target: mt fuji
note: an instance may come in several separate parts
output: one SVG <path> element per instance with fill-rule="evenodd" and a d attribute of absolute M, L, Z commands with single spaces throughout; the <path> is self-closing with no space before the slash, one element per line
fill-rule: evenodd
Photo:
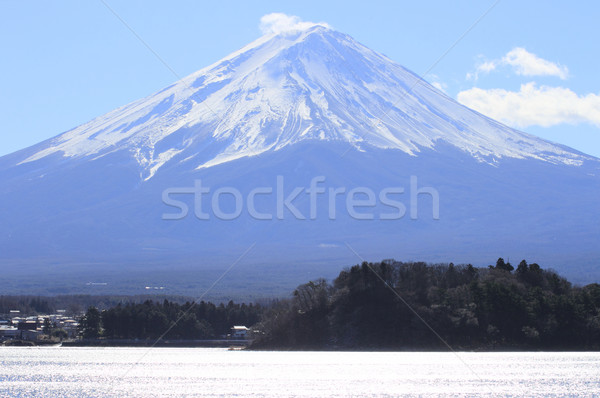
<path fill-rule="evenodd" d="M 80 292 L 140 292 L 159 285 L 171 293 L 195 293 L 239 259 L 239 269 L 224 281 L 222 291 L 242 295 L 260 288 L 264 295 L 285 291 L 310 277 L 329 276 L 362 257 L 372 261 L 390 257 L 407 260 L 489 263 L 501 256 L 519 262 L 522 258 L 552 267 L 576 281 L 585 282 L 600 277 L 600 159 L 515 130 L 463 106 L 395 62 L 327 26 L 313 25 L 300 29 L 266 35 L 221 60 L 152 95 L 115 110 L 49 140 L 0 158 L 0 261 L 4 270 L 0 281 L 9 291 Z M 252 207 L 260 214 L 280 215 L 262 219 L 245 210 L 238 213 L 239 199 L 249 200 L 255 190 Z M 358 191 L 363 204 L 351 212 L 342 211 L 351 191 Z M 387 203 L 374 203 L 364 189 L 377 193 L 388 192 Z M 215 216 L 215 192 L 221 189 L 217 212 L 236 215 L 227 220 Z M 322 187 L 322 196 L 307 194 L 317 176 Z M 188 194 L 200 183 L 208 190 L 205 198 Z M 211 217 L 198 217 L 201 204 Z M 385 219 L 390 210 L 397 210 L 398 218 Z M 282 210 L 279 195 L 290 200 Z M 340 196 L 324 195 L 336 189 Z M 339 210 L 332 218 L 331 204 Z"/>

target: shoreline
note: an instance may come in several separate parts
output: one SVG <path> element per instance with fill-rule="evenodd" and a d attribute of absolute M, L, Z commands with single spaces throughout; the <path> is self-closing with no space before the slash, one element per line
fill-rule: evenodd
<path fill-rule="evenodd" d="M 60 346 L 67 347 L 171 347 L 194 348 L 218 348 L 241 347 L 246 347 L 252 342 L 247 340 L 224 340 L 217 339 L 213 340 L 164 340 L 157 342 L 154 340 L 87 340 L 64 342 Z"/>
<path fill-rule="evenodd" d="M 420 352 L 425 353 L 443 353 L 447 352 L 476 353 L 529 352 L 600 352 L 600 347 L 587 349 L 586 348 L 550 347 L 536 348 L 511 346 L 495 347 L 455 347 L 451 350 L 431 347 L 401 347 L 397 348 L 371 347 L 252 347 L 252 340 L 169 340 L 157 342 L 153 340 L 82 340 L 78 341 L 48 342 L 13 341 L 8 344 L 2 344 L 0 347 L 96 347 L 100 348 L 111 347 L 136 348 L 227 348 L 231 350 L 244 350 L 260 352 L 273 352 L 277 351 L 290 352 L 379 352 L 402 353 Z"/>

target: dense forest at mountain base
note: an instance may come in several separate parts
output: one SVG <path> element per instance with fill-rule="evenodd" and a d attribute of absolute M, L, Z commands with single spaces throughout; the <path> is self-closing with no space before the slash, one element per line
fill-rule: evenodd
<path fill-rule="evenodd" d="M 544 270 L 537 264 L 529 264 L 524 260 L 516 268 L 499 258 L 496 265 L 478 269 L 470 265 L 407 263 L 389 261 L 378 263 L 364 263 L 342 271 L 332 283 L 322 280 L 312 281 L 298 287 L 291 298 L 266 309 L 259 324 L 255 325 L 253 349 L 421 349 L 448 350 L 448 345 L 455 349 L 509 349 L 596 350 L 600 348 L 600 285 L 592 284 L 582 287 L 576 287 L 553 271 Z"/>

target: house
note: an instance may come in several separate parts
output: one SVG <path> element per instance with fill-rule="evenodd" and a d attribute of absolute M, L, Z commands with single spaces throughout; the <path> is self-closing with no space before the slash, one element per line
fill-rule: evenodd
<path fill-rule="evenodd" d="M 41 332 L 37 330 L 39 325 L 37 318 L 30 317 L 23 321 L 20 321 L 17 325 L 18 334 L 17 338 L 22 340 L 35 341 L 41 336 Z"/>
<path fill-rule="evenodd" d="M 245 326 L 234 326 L 231 328 L 231 332 L 230 337 L 233 339 L 246 339 L 248 335 L 249 328 Z"/>
<path fill-rule="evenodd" d="M 63 320 L 59 323 L 59 327 L 61 327 L 66 333 L 67 331 L 67 336 L 70 338 L 74 338 L 78 336 L 79 332 L 78 328 L 80 324 L 76 321 L 72 319 L 65 319 L 67 320 Z"/>
<path fill-rule="evenodd" d="M 0 327 L 0 340 L 10 339 L 14 339 L 18 337 L 19 335 L 19 330 L 16 328 L 11 326 L 3 325 L 1 326 Z"/>
<path fill-rule="evenodd" d="M 37 330 L 38 326 L 38 324 L 37 320 L 25 320 L 27 321 L 22 321 L 18 323 L 18 330 L 23 331 L 33 331 Z"/>

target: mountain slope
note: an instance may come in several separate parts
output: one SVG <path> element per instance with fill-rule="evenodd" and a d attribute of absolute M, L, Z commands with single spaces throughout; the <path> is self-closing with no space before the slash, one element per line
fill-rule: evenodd
<path fill-rule="evenodd" d="M 483 262 L 499 257 L 523 257 L 562 269 L 577 281 L 599 277 L 597 241 L 600 237 L 600 160 L 507 127 L 461 105 L 389 59 L 365 47 L 348 36 L 319 25 L 303 30 L 267 35 L 214 64 L 153 95 L 119 108 L 43 143 L 0 158 L 0 260 L 9 267 L 4 285 L 22 286 L 22 280 L 52 274 L 63 282 L 58 291 L 83 291 L 92 274 L 111 281 L 114 291 L 136 291 L 150 279 L 179 291 L 193 279 L 198 287 L 211 279 L 205 272 L 227 266 L 255 243 L 257 250 L 243 258 L 249 265 L 244 281 L 272 267 L 262 286 L 275 283 L 284 291 L 309 275 L 319 276 L 359 260 L 345 245 L 355 248 L 362 257 Z M 245 209 L 232 221 L 217 218 L 209 194 L 199 202 L 189 195 L 176 196 L 189 208 L 188 217 L 178 221 L 163 219 L 179 211 L 164 202 L 164 192 L 175 187 L 190 189 L 199 181 L 213 192 L 228 186 L 240 191 Z M 361 220 L 346 211 L 348 192 L 361 187 L 370 189 L 376 196 L 386 189 L 397 188 L 395 199 L 404 203 L 405 215 L 394 221 L 380 218 L 395 208 L 376 199 L 376 206 L 362 208 L 375 219 Z M 323 175 L 325 192 L 314 201 L 305 191 L 294 202 L 305 221 L 286 208 L 278 219 L 278 176 L 284 180 L 281 193 L 285 198 L 297 187 L 309 188 L 313 178 Z M 254 219 L 248 210 L 249 193 L 260 187 L 270 188 L 273 194 L 257 197 L 255 204 L 260 213 L 274 215 L 272 221 Z M 436 220 L 433 200 L 427 193 L 417 197 L 420 207 L 412 218 L 413 193 L 427 186 L 439 192 L 440 216 Z M 223 195 L 220 211 L 232 213 L 237 209 L 231 196 Z M 212 210 L 209 221 L 193 217 L 199 203 Z M 328 189 L 344 189 L 345 193 L 331 200 Z M 330 218 L 332 202 L 341 210 Z"/>

